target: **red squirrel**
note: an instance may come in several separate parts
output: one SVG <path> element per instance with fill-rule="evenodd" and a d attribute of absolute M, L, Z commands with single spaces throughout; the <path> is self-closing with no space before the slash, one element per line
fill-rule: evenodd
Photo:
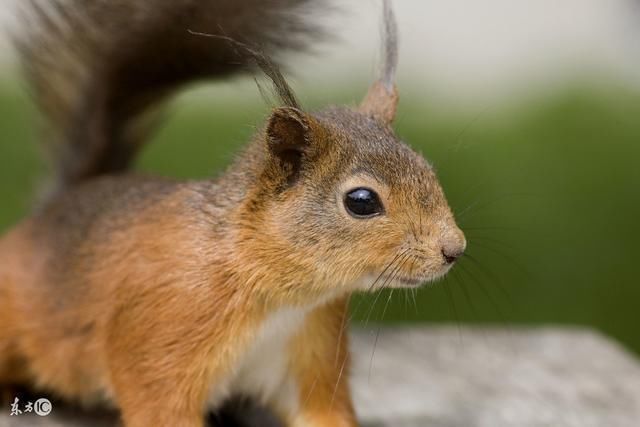
<path fill-rule="evenodd" d="M 301 49 L 312 40 L 316 29 L 300 12 L 309 0 L 54 0 L 28 3 L 27 32 L 18 43 L 33 93 L 49 124 L 47 135 L 55 162 L 55 182 L 44 203 L 0 238 L 0 384 L 26 384 L 69 400 L 116 407 L 126 427 L 169 426 L 202 427 L 206 411 L 217 409 L 232 395 L 250 396 L 271 409 L 287 427 L 342 427 L 358 425 L 348 387 L 348 303 L 351 293 L 390 287 L 416 287 L 445 275 L 467 246 L 431 165 L 396 136 L 392 128 L 398 100 L 395 82 L 397 48 L 396 25 L 390 5 L 384 2 L 385 41 L 381 74 L 360 105 L 308 111 L 301 106 L 272 59 L 287 51 Z M 281 101 L 246 147 L 219 178 L 185 182 L 137 175 L 129 167 L 151 131 L 154 111 L 176 90 L 195 80 L 229 77 L 255 64 L 272 80 Z"/>

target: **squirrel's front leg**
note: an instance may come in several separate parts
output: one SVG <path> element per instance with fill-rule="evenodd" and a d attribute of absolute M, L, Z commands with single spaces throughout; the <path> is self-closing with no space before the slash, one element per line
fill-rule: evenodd
<path fill-rule="evenodd" d="M 116 312 L 110 323 L 106 340 L 109 377 L 115 400 L 120 409 L 123 422 L 126 427 L 204 427 L 206 401 L 212 386 L 228 367 L 224 365 L 223 352 L 213 350 L 215 346 L 228 348 L 225 322 L 209 311 L 210 300 L 196 296 L 191 299 L 183 293 L 178 299 L 169 287 L 151 291 L 143 298 L 131 298 L 126 306 Z M 159 310 L 155 301 L 173 301 Z M 201 319 L 213 320 L 213 324 Z"/>
<path fill-rule="evenodd" d="M 203 409 L 208 385 L 205 365 L 198 366 L 197 360 L 185 354 L 180 354 L 169 346 L 162 345 L 154 348 L 148 342 L 160 337 L 147 337 L 147 341 L 131 341 L 119 340 L 111 345 L 109 353 L 109 372 L 115 400 L 120 410 L 124 427 L 170 426 L 183 427 L 204 427 Z M 179 346 L 181 342 L 180 337 L 176 335 L 175 346 Z M 167 347 L 163 352 L 160 347 Z"/>
<path fill-rule="evenodd" d="M 352 404 L 348 381 L 349 373 L 348 324 L 348 298 L 342 298 L 315 309 L 307 316 L 303 329 L 293 340 L 291 344 L 290 374 L 296 387 L 297 403 L 288 409 L 284 408 L 280 410 L 288 427 L 353 427 L 358 425 Z"/>

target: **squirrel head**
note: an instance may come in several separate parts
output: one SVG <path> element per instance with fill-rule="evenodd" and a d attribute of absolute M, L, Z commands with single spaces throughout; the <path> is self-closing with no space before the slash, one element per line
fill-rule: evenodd
<path fill-rule="evenodd" d="M 257 142 L 258 151 L 250 152 L 247 160 L 253 165 L 256 183 L 245 197 L 245 224 L 253 237 L 247 239 L 252 246 L 252 258 L 273 270 L 288 288 L 309 281 L 324 288 L 353 290 L 397 286 L 414 286 L 442 277 L 466 248 L 465 237 L 457 225 L 432 166 L 397 137 L 392 129 L 398 98 L 395 82 L 397 58 L 397 35 L 395 19 L 389 1 L 384 1 L 384 17 L 383 59 L 380 76 L 358 108 L 332 108 L 316 113 L 307 113 L 300 108 L 285 80 L 268 61 L 258 61 L 265 74 L 270 77 L 285 106 L 274 110 Z"/>
<path fill-rule="evenodd" d="M 356 110 L 343 107 L 332 108 L 316 113 L 307 113 L 292 107 L 282 107 L 274 110 L 258 143 L 262 148 L 259 163 L 258 181 L 247 200 L 251 213 L 248 219 L 260 225 L 263 253 L 278 256 L 279 261 L 270 260 L 269 264 L 284 264 L 278 267 L 297 272 L 319 285 L 352 290 L 396 286 L 416 286 L 443 276 L 463 252 L 466 245 L 464 235 L 457 225 L 432 166 L 396 136 L 391 127 L 389 115 L 379 115 L 362 106 Z"/>

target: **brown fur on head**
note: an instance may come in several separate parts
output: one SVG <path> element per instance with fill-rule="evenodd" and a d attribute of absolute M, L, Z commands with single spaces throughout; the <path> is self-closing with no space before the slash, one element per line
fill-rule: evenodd
<path fill-rule="evenodd" d="M 316 113 L 305 113 L 286 106 L 275 111 L 258 143 L 265 150 L 257 163 L 255 191 L 250 193 L 241 207 L 242 215 L 253 224 L 259 224 L 259 235 L 250 239 L 249 247 L 255 252 L 279 256 L 279 267 L 297 272 L 310 283 L 328 290 L 346 290 L 369 289 L 384 286 L 413 286 L 439 278 L 449 270 L 454 260 L 464 251 L 466 243 L 463 234 L 456 224 L 436 175 L 427 161 L 398 139 L 389 125 L 361 111 L 344 108 L 332 108 Z M 348 194 L 360 188 L 376 193 L 383 209 L 367 217 L 355 216 L 346 205 Z M 240 162 L 249 161 L 246 156 Z"/>

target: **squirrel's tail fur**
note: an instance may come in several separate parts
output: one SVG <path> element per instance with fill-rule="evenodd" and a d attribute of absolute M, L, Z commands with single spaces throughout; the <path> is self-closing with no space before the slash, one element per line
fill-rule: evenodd
<path fill-rule="evenodd" d="M 174 90 L 191 81 L 227 76 L 251 67 L 257 49 L 269 57 L 276 57 L 285 50 L 303 48 L 310 37 L 318 33 L 317 27 L 302 20 L 301 10 L 313 0 L 30 0 L 25 10 L 26 34 L 18 39 L 18 45 L 34 95 L 50 126 L 47 135 L 53 150 L 58 189 L 63 188 L 98 175 L 123 171 L 128 168 L 134 156 L 144 142 L 150 126 L 149 113 Z"/>

